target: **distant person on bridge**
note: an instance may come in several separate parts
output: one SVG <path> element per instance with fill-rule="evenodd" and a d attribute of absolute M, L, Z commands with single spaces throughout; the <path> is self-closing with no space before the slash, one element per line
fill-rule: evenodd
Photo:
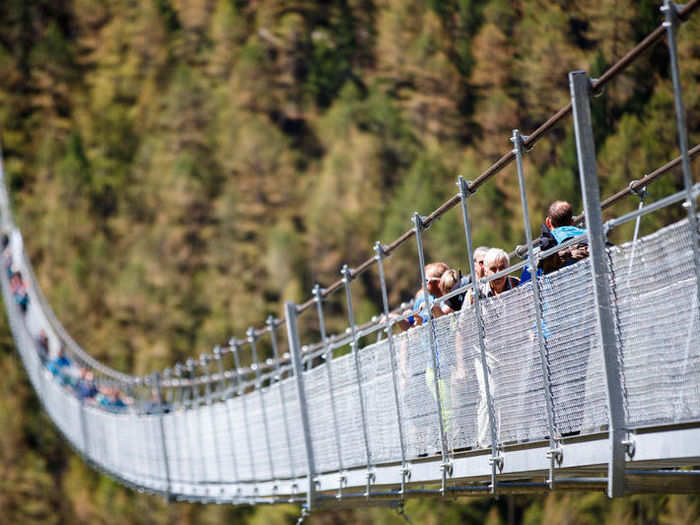
<path fill-rule="evenodd" d="M 415 293 L 413 309 L 414 315 L 398 322 L 399 327 L 404 331 L 413 326 L 417 326 L 422 324 L 428 320 L 427 308 L 432 306 L 436 298 L 441 296 L 442 292 L 440 288 L 440 280 L 443 274 L 449 269 L 448 265 L 442 262 L 435 262 L 426 265 L 424 270 L 426 280 L 425 287 L 428 293 L 428 301 L 425 300 L 422 287 Z M 404 314 L 410 313 L 407 310 Z"/>
<path fill-rule="evenodd" d="M 549 205 L 548 213 L 544 223 L 541 228 L 541 235 L 539 239 L 539 251 L 543 252 L 561 244 L 570 239 L 584 234 L 585 230 L 573 225 L 573 212 L 571 204 L 565 201 L 558 200 Z M 565 248 L 541 260 L 538 265 L 537 272 L 539 276 L 550 273 L 588 257 L 588 243 L 584 241 Z M 520 280 L 522 284 L 532 279 L 532 274 L 529 264 L 523 269 Z"/>
<path fill-rule="evenodd" d="M 21 272 L 17 270 L 13 272 L 10 278 L 10 285 L 15 301 L 23 313 L 26 313 L 29 301 L 29 297 L 26 282 L 23 280 Z"/>

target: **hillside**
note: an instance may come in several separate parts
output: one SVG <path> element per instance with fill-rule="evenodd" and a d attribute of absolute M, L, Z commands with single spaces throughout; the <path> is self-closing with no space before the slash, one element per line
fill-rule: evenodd
<path fill-rule="evenodd" d="M 412 212 L 428 213 L 456 192 L 457 174 L 471 180 L 509 149 L 513 127 L 527 134 L 568 101 L 567 71 L 584 68 L 595 78 L 661 22 L 658 4 L 649 0 L 427 0 L 421 3 L 398 0 L 32 0 L 5 0 L 0 3 L 0 136 L 18 220 L 44 291 L 68 330 L 87 351 L 118 369 L 143 374 L 205 351 L 282 310 L 284 300 L 306 300 L 314 283 L 328 284 L 338 278 L 341 265 L 365 261 L 376 239 L 387 243 L 409 228 Z M 3 371 L 0 522 L 198 523 L 238 518 L 254 523 L 291 519 L 284 508 L 258 510 L 174 504 L 130 492 L 88 469 L 61 441 L 32 394 L 4 327 L 0 367 Z M 617 79 L 593 103 L 603 197 L 678 155 L 667 48 L 661 42 Z M 408 513 L 421 522 L 505 522 L 509 509 L 527 523 L 698 523 L 700 503 L 697 497 L 636 497 L 610 503 L 597 493 L 443 505 L 434 501 L 410 503 Z M 569 118 L 535 146 L 525 162 L 533 227 L 538 227 L 549 201 L 563 197 L 580 207 L 572 124 Z M 472 209 L 476 243 L 511 248 L 524 239 L 515 169 L 510 167 L 478 191 Z M 700 141 L 700 14 L 681 28 L 679 48 L 691 147 Z M 461 215 L 452 211 L 427 233 L 427 258 L 466 268 Z M 409 298 L 419 279 L 413 244 L 394 254 L 387 267 L 392 303 Z M 379 311 L 378 282 L 369 275 L 353 288 L 359 322 Z M 402 519 L 388 510 L 363 510 L 352 514 L 320 515 L 316 522 L 382 522 Z M 682 187 L 680 174 L 673 172 L 649 189 L 653 198 Z M 643 220 L 645 233 L 675 218 L 670 212 Z M 341 308 L 331 308 L 330 332 L 345 329 Z M 629 199 L 608 213 L 618 215 L 637 206 Z M 309 338 L 318 329 L 309 318 L 302 329 Z"/>

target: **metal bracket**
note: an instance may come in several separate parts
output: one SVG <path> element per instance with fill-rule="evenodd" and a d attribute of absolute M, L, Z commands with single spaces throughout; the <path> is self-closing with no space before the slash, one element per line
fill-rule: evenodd
<path fill-rule="evenodd" d="M 440 491 L 442 496 L 444 496 L 447 490 L 447 476 L 452 477 L 453 471 L 453 463 L 448 460 L 441 463 L 440 467 L 442 482 Z"/>
<path fill-rule="evenodd" d="M 400 494 L 403 500 L 406 490 L 406 482 L 411 479 L 411 473 L 410 464 L 406 463 L 401 469 L 401 477 L 402 475 Z"/>
<path fill-rule="evenodd" d="M 614 221 L 610 220 L 603 223 L 603 234 L 606 241 L 609 233 L 609 232 L 613 230 L 615 226 Z"/>
<path fill-rule="evenodd" d="M 683 9 L 684 4 L 676 4 L 672 2 L 664 3 L 659 9 L 664 15 L 670 10 L 671 18 L 674 29 L 678 28 L 680 24 L 680 18 L 678 15 L 679 10 Z M 670 23 L 668 20 L 664 20 L 662 24 L 663 28 L 668 28 Z"/>
<path fill-rule="evenodd" d="M 504 458 L 499 451 L 498 455 L 490 457 L 488 461 L 489 461 L 489 465 L 494 465 L 498 468 L 499 472 L 502 472 L 504 465 Z"/>
<path fill-rule="evenodd" d="M 366 474 L 366 489 L 365 494 L 364 494 L 367 500 L 369 500 L 371 496 L 371 492 L 370 490 L 372 482 L 373 484 L 376 480 L 376 475 L 373 470 L 368 470 Z"/>
<path fill-rule="evenodd" d="M 342 267 L 340 274 L 341 273 L 344 282 L 351 282 L 354 278 L 352 269 L 346 264 Z"/>
<path fill-rule="evenodd" d="M 460 190 L 460 195 L 462 199 L 466 199 L 473 195 L 477 192 L 477 189 L 471 190 L 469 186 L 470 186 L 471 182 L 466 180 L 460 175 L 456 184 Z"/>
<path fill-rule="evenodd" d="M 416 232 L 423 232 L 428 230 L 431 225 L 425 226 L 425 221 L 428 217 L 422 216 L 417 212 L 414 212 L 413 217 L 413 222 L 415 226 Z"/>
<path fill-rule="evenodd" d="M 555 463 L 559 466 L 563 463 L 563 449 L 560 447 L 549 449 L 546 453 L 546 457 L 549 459 L 553 459 Z"/>
<path fill-rule="evenodd" d="M 312 290 L 312 294 L 313 294 L 316 301 L 317 302 L 322 302 L 323 298 L 323 294 L 326 290 L 319 285 L 321 284 L 315 284 Z"/>
<path fill-rule="evenodd" d="M 602 87 L 597 88 L 593 85 L 600 79 L 596 78 L 591 78 L 590 81 L 590 87 L 591 97 L 596 98 L 600 97 L 601 96 L 605 93 L 605 89 L 606 88 Z"/>
<path fill-rule="evenodd" d="M 626 454 L 629 459 L 633 459 L 636 451 L 636 446 L 635 441 L 631 438 L 633 437 L 630 437 L 626 440 L 622 441 L 623 446 L 624 444 Z"/>
<path fill-rule="evenodd" d="M 514 147 L 513 153 L 517 154 L 518 147 L 522 148 L 522 150 L 525 154 L 533 150 L 534 145 L 527 148 L 525 147 L 525 143 L 530 137 L 520 134 L 518 130 L 514 130 L 514 136 L 510 137 L 510 141 L 514 144 L 515 148 Z M 519 141 L 520 144 L 516 144 L 516 138 L 515 133 L 518 133 Z"/>
<path fill-rule="evenodd" d="M 374 246 L 375 251 L 377 260 L 383 259 L 387 257 L 389 256 L 386 252 L 388 246 L 384 245 L 379 241 L 377 241 Z"/>
<path fill-rule="evenodd" d="M 639 182 L 635 180 L 630 182 L 629 187 L 629 191 L 633 194 L 637 196 L 644 202 L 648 194 L 647 187 L 643 186 L 639 188 L 635 188 L 634 185 Z"/>
<path fill-rule="evenodd" d="M 339 486 L 338 491 L 336 495 L 336 499 L 341 500 L 343 499 L 343 490 L 346 485 L 347 487 L 347 478 L 343 472 L 339 473 Z"/>
<path fill-rule="evenodd" d="M 452 462 L 450 461 L 446 461 L 440 465 L 440 470 L 446 473 L 446 475 L 451 476 L 452 476 L 454 470 L 454 466 Z"/>

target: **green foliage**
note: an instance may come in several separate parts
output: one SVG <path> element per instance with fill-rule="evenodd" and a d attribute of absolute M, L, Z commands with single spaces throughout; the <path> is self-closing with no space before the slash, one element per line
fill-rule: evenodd
<path fill-rule="evenodd" d="M 527 134 L 569 101 L 567 71 L 584 68 L 597 77 L 661 21 L 657 1 L 466 0 L 285 2 L 278 0 L 97 0 L 4 0 L 0 5 L 0 118 L 5 170 L 26 242 L 43 289 L 70 333 L 91 353 L 117 367 L 141 374 L 202 352 L 274 314 L 280 317 L 283 300 L 304 301 L 315 282 L 325 286 L 338 279 L 341 264 L 355 265 L 370 257 L 374 241 L 389 243 L 409 229 L 414 210 L 425 216 L 455 193 L 458 173 L 472 181 L 508 150 L 513 127 Z M 0 425 L 0 521 L 14 523 L 46 522 L 147 523 L 294 522 L 290 507 L 251 510 L 221 506 L 166 505 L 158 499 L 133 493 L 95 473 L 73 456 L 39 407 L 15 357 L 3 319 L 0 334 Z M 657 45 L 608 85 L 592 106 L 602 194 L 604 198 L 678 155 L 666 45 Z M 633 497 L 610 503 L 600 494 L 552 495 L 546 498 L 517 497 L 511 500 L 408 501 L 411 518 L 429 523 L 506 523 L 511 512 L 522 523 L 697 523 L 697 496 Z M 567 198 L 580 211 L 576 153 L 570 119 L 562 121 L 527 154 L 525 165 L 532 228 L 538 228 L 550 201 Z M 511 248 L 525 239 L 513 166 L 481 186 L 469 203 L 475 243 Z M 679 50 L 691 147 L 700 139 L 700 22 L 697 13 L 679 31 Z M 425 232 L 426 258 L 467 269 L 461 213 L 457 205 Z M 395 305 L 413 296 L 419 284 L 415 243 L 411 238 L 386 261 L 391 303 Z M 353 282 L 356 316 L 361 323 L 379 311 L 381 300 L 374 270 Z M 317 521 L 399 523 L 402 518 L 386 508 L 324 514 Z M 329 331 L 344 331 L 346 320 L 342 295 L 326 302 Z M 659 198 L 683 187 L 677 170 L 651 185 L 649 198 Z M 643 218 L 643 233 L 682 217 L 683 209 L 671 209 Z M 318 336 L 318 325 L 310 315 L 302 319 L 303 337 Z M 605 213 L 609 217 L 632 210 L 638 202 L 629 198 Z M 615 242 L 629 238 L 631 225 L 613 233 Z"/>
<path fill-rule="evenodd" d="M 155 5 L 163 21 L 163 23 L 168 32 L 174 32 L 182 28 L 177 13 L 171 4 L 170 0 L 154 0 Z"/>

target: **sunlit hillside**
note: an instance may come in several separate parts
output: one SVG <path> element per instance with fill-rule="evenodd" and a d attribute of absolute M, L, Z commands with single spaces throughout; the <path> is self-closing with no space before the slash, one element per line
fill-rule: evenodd
<path fill-rule="evenodd" d="M 356 265 L 371 255 L 374 241 L 390 242 L 411 227 L 412 212 L 428 213 L 454 194 L 458 174 L 472 180 L 510 148 L 513 127 L 527 135 L 569 100 L 567 72 L 583 68 L 594 78 L 662 22 L 658 2 L 649 0 L 286 0 L 1 0 L 0 5 L 0 138 L 18 220 L 44 292 L 67 329 L 92 355 L 121 370 L 143 374 L 206 351 L 253 326 L 260 327 L 268 314 L 282 315 L 282 302 L 307 300 L 313 285 L 335 282 L 342 264 Z M 292 523 L 299 515 L 294 507 L 249 508 L 174 504 L 130 491 L 91 470 L 62 442 L 30 389 L 3 318 L 0 334 L 0 523 Z M 608 196 L 678 155 L 667 47 L 661 42 L 606 88 L 593 105 L 602 195 Z M 407 511 L 415 523 L 700 524 L 700 499 L 696 496 L 637 496 L 610 502 L 601 494 L 556 494 L 546 497 L 409 502 Z M 580 206 L 573 128 L 568 118 L 527 154 L 525 165 L 533 227 L 538 228 L 549 202 L 560 197 Z M 509 167 L 478 191 L 472 202 L 475 242 L 511 249 L 524 240 L 515 168 Z M 700 142 L 700 12 L 680 29 L 679 49 L 691 147 Z M 427 258 L 466 269 L 461 215 L 452 211 L 427 233 Z M 398 251 L 386 265 L 392 303 L 409 299 L 418 281 L 418 264 L 412 244 Z M 317 514 L 314 523 L 403 523 L 403 518 L 389 508 Z M 380 312 L 378 280 L 369 278 L 357 282 L 355 304 L 359 322 Z M 657 181 L 649 192 L 656 197 L 683 186 L 679 172 Z M 674 216 L 658 214 L 643 221 L 643 232 L 651 231 Z M 345 328 L 341 308 L 328 320 L 331 333 Z M 637 206 L 632 198 L 605 213 L 616 216 Z M 315 335 L 314 319 L 304 319 L 303 334 Z"/>

